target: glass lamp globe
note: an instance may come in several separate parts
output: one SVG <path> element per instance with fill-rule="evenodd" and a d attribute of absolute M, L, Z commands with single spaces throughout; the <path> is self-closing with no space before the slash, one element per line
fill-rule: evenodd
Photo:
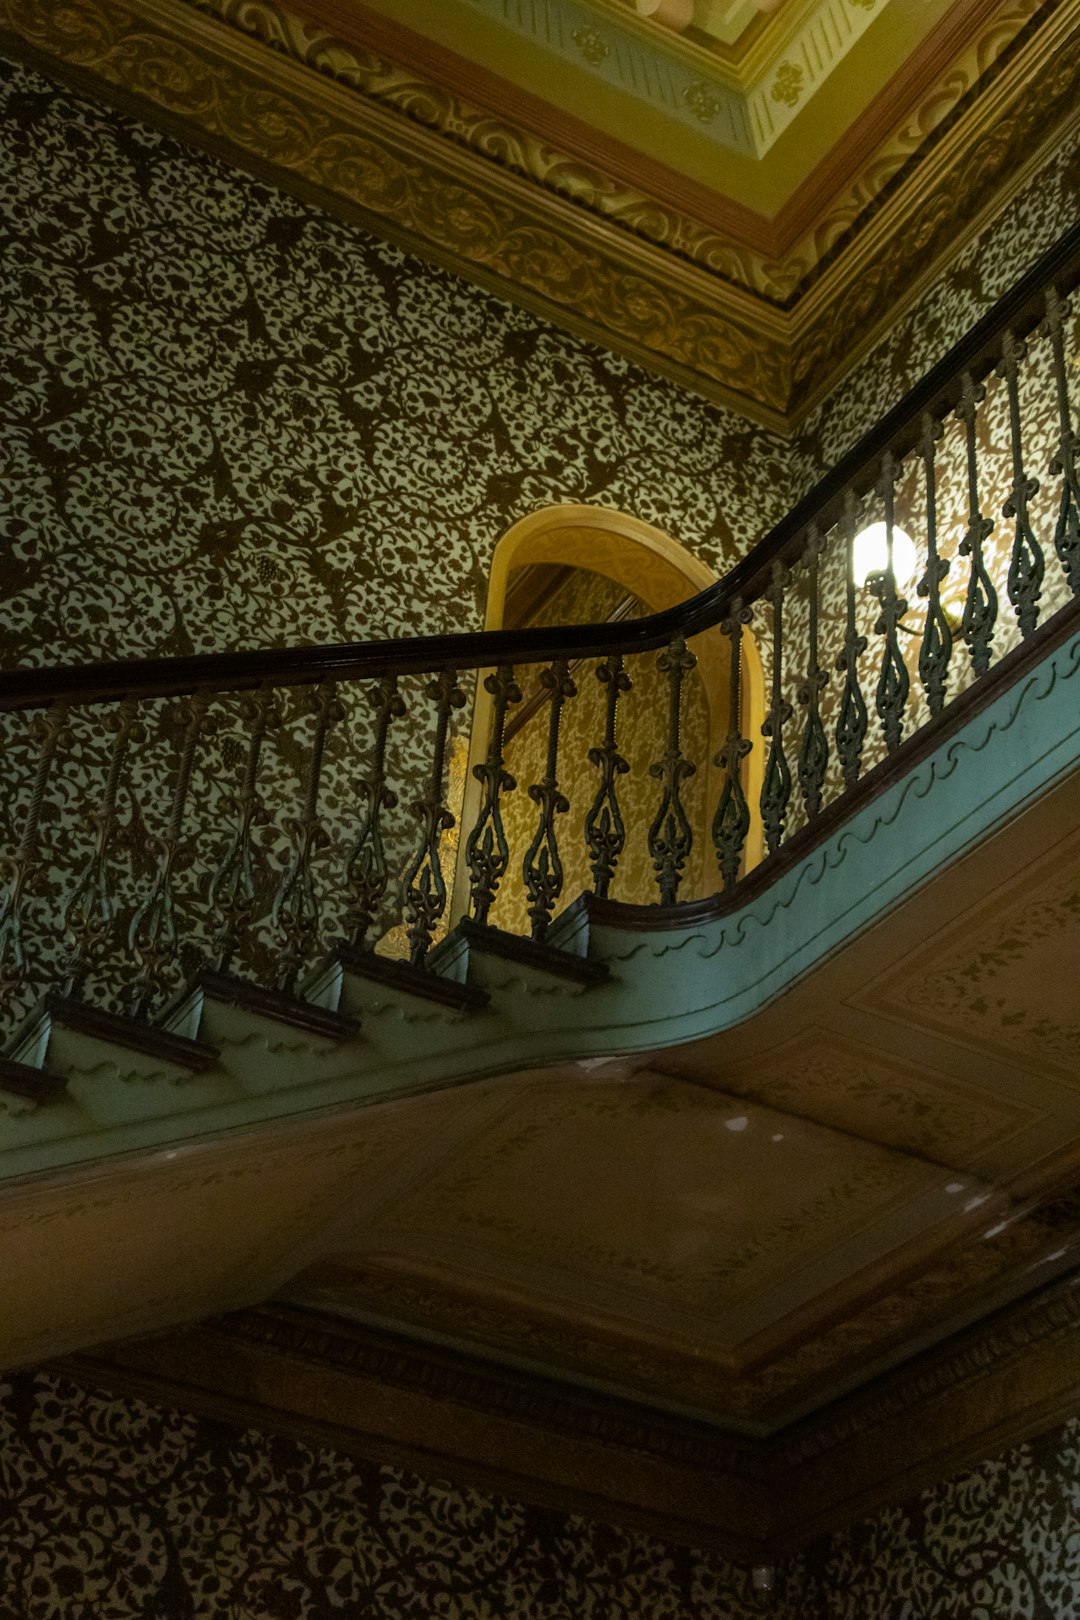
<path fill-rule="evenodd" d="M 853 573 L 856 586 L 863 588 L 871 575 L 885 573 L 888 563 L 888 537 L 886 524 L 880 520 L 863 529 L 855 538 L 853 552 Z M 897 589 L 912 581 L 918 566 L 918 557 L 914 541 L 903 529 L 894 524 L 892 533 L 893 543 L 893 570 Z"/>

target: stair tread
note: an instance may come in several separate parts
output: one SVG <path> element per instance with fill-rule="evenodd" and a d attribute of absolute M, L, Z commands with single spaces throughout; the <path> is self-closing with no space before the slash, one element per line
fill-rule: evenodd
<path fill-rule="evenodd" d="M 215 1048 L 204 1043 L 52 991 L 45 997 L 44 1008 L 54 1023 L 71 1030 L 170 1062 L 194 1072 L 200 1072 L 212 1066 L 220 1055 Z"/>
<path fill-rule="evenodd" d="M 360 1032 L 360 1020 L 352 1015 L 319 1006 L 300 997 L 229 974 L 208 970 L 199 975 L 197 985 L 210 999 L 239 1007 L 314 1035 L 338 1041 L 350 1039 Z"/>
<path fill-rule="evenodd" d="M 449 938 L 459 937 L 466 940 L 472 949 L 498 956 L 507 961 L 526 966 L 587 986 L 602 983 L 610 977 L 610 969 L 606 963 L 590 959 L 549 944 L 520 936 L 467 917 L 459 921 Z"/>
<path fill-rule="evenodd" d="M 427 969 L 415 967 L 410 963 L 349 947 L 340 947 L 335 956 L 345 971 L 368 979 L 400 992 L 416 996 L 456 1010 L 464 1011 L 481 1010 L 490 1000 L 488 993 L 478 987 L 442 977 Z"/>
<path fill-rule="evenodd" d="M 51 1070 L 39 1068 L 7 1057 L 0 1057 L 0 1091 L 7 1092 L 38 1103 L 46 1104 L 61 1099 L 66 1093 L 66 1081 L 62 1076 Z"/>

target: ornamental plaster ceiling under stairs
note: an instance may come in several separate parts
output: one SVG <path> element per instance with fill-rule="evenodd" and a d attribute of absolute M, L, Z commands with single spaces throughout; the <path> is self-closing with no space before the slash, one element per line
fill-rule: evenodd
<path fill-rule="evenodd" d="M 638 933 L 573 908 L 558 938 L 580 965 L 565 971 L 476 943 L 449 960 L 440 1001 L 344 972 L 303 1030 L 220 991 L 184 1005 L 172 1025 L 216 1050 L 216 1066 L 201 1074 L 166 1073 L 161 1057 L 114 1050 L 99 1030 L 43 1024 L 47 1066 L 67 1078 L 67 1101 L 50 1110 L 6 1102 L 5 1149 L 37 1172 L 8 1182 L 0 1201 L 4 1300 L 0 1364 L 17 1365 L 167 1329 L 274 1297 L 318 1320 L 368 1324 L 515 1368 L 756 1436 L 770 1435 L 904 1358 L 1075 1268 L 1080 1232 L 1080 1027 L 1080 774 L 1001 814 L 995 831 L 948 860 L 934 766 L 901 785 L 895 807 L 835 835 L 788 891 L 768 889 L 735 927 Z M 1073 644 L 1015 706 L 1014 721 L 1036 691 L 1067 704 L 1080 650 Z M 991 748 L 966 748 L 967 797 L 994 801 Z M 244 1129 L 244 1097 L 258 1099 L 263 1124 Z M 817 960 L 799 968 L 809 938 Z"/>

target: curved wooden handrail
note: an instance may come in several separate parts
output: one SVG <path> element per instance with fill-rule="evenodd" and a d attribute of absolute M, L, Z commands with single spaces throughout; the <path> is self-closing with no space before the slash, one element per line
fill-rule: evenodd
<path fill-rule="evenodd" d="M 717 625 L 735 600 L 752 601 L 767 581 L 774 560 L 793 561 L 812 523 L 823 531 L 837 521 L 845 492 L 865 493 L 874 482 L 880 460 L 888 451 L 898 458 L 915 446 L 924 412 L 942 417 L 958 404 L 962 375 L 984 378 L 999 358 L 1001 336 L 1006 329 L 1023 338 L 1043 319 L 1045 291 L 1052 282 L 1065 294 L 1080 282 L 1080 222 L 1067 231 L 910 392 L 868 432 L 839 462 L 725 577 L 679 605 L 636 620 L 580 626 L 544 627 L 358 642 L 322 647 L 301 647 L 18 669 L 0 673 L 0 709 L 37 709 L 59 699 L 81 702 L 172 696 L 197 690 L 234 691 L 264 686 L 296 686 L 439 670 L 479 668 L 650 651 Z"/>

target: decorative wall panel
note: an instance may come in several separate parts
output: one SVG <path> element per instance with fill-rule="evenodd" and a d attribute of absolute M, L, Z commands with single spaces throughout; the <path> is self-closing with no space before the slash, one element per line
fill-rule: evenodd
<path fill-rule="evenodd" d="M 567 499 L 626 509 L 672 533 L 719 570 L 733 562 L 790 501 L 784 442 L 459 280 L 133 122 L 89 105 L 20 69 L 9 70 L 3 92 L 3 215 L 9 222 L 3 307 L 9 366 L 3 397 L 11 551 L 0 658 L 7 664 L 400 635 L 478 627 L 491 549 L 508 524 L 542 506 Z"/>

